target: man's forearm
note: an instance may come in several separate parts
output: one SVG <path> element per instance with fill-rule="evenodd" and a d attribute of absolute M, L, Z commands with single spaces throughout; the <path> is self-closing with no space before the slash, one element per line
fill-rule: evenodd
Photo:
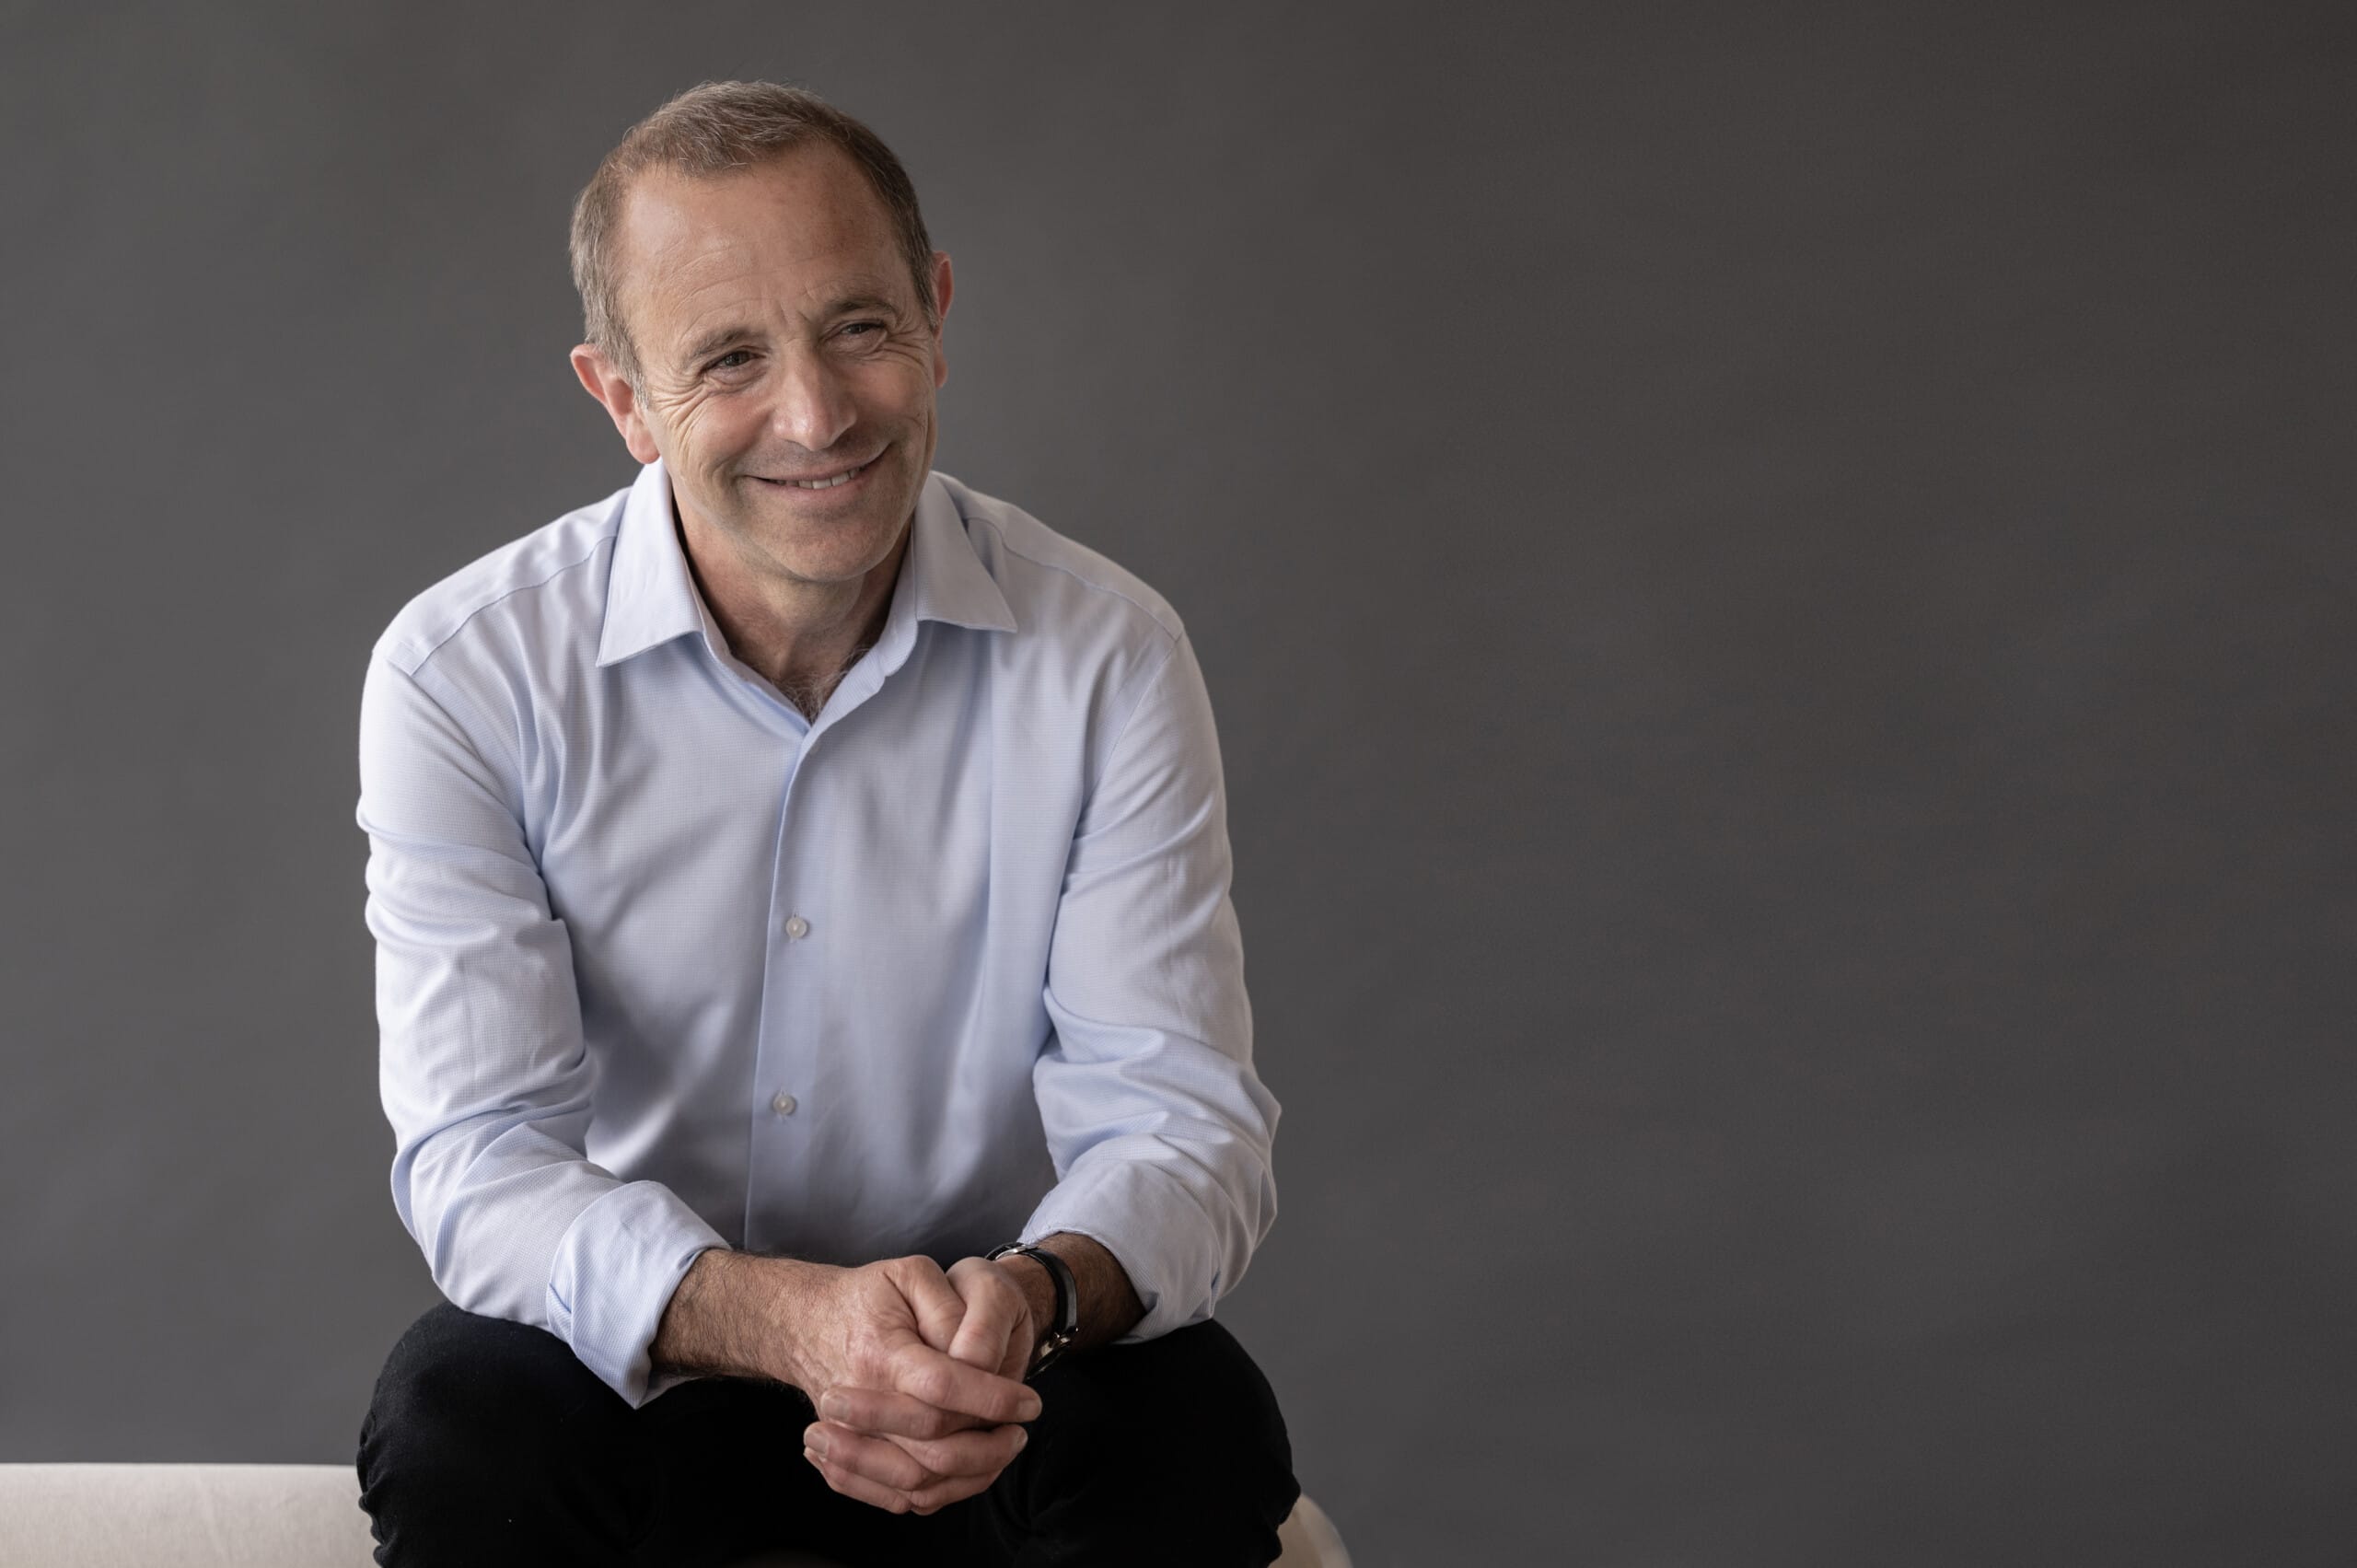
<path fill-rule="evenodd" d="M 698 1254 L 668 1304 L 649 1353 L 657 1373 L 713 1374 L 795 1382 L 792 1350 L 819 1268 L 804 1262 L 714 1248 Z M 1126 1334 L 1144 1317 L 1144 1307 L 1120 1263 L 1092 1237 L 1062 1232 L 1038 1243 L 1062 1259 L 1073 1272 L 1079 1300 L 1077 1350 L 1112 1342 Z M 1037 1331 L 1054 1322 L 1054 1288 L 1047 1269 L 1029 1258 L 1012 1256 L 1000 1260 L 1023 1290 Z"/>
<path fill-rule="evenodd" d="M 698 1255 L 675 1291 L 660 1320 L 649 1354 L 656 1372 L 714 1374 L 789 1381 L 789 1371 L 781 1352 L 789 1341 L 795 1307 L 807 1284 L 808 1265 L 714 1247 Z"/>

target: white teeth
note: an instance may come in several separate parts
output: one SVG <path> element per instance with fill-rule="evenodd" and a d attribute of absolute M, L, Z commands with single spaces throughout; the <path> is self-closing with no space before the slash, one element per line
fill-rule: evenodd
<path fill-rule="evenodd" d="M 861 470 L 854 469 L 826 480 L 815 481 L 792 481 L 796 487 L 811 490 L 820 490 L 835 487 L 847 482 Z"/>

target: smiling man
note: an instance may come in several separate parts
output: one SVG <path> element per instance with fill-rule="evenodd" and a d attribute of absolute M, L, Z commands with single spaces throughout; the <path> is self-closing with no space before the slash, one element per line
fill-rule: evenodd
<path fill-rule="evenodd" d="M 362 800 L 395 1203 L 445 1295 L 393 1348 L 363 1429 L 358 1465 L 383 1563 L 722 1563 L 788 1545 L 857 1562 L 1267 1564 L 1297 1488 L 1269 1386 L 1212 1313 L 1272 1223 L 1274 1101 L 1253 1072 L 1216 742 L 1200 671 L 1181 622 L 1144 583 L 1016 508 L 932 471 L 951 262 L 931 247 L 906 173 L 873 133 L 806 92 L 732 82 L 686 92 L 627 134 L 576 204 L 572 250 L 587 329 L 572 365 L 642 467 L 633 484 L 488 555 L 409 604 L 376 646 L 362 704 Z"/>

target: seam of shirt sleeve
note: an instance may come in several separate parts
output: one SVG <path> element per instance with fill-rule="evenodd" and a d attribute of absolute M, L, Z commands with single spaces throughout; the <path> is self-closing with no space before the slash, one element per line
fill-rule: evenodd
<path fill-rule="evenodd" d="M 1089 791 L 1089 802 L 1093 804 L 1097 787 L 1101 786 L 1104 775 L 1109 772 L 1137 716 L 1144 710 L 1148 697 L 1176 657 L 1186 638 L 1182 633 L 1172 638 L 1162 657 L 1148 673 L 1136 680 L 1139 691 L 1136 698 L 1131 704 L 1105 753 L 1097 779 Z"/>
<path fill-rule="evenodd" d="M 476 761 L 501 783 L 504 800 L 522 833 L 524 830 L 524 807 L 522 796 L 522 769 L 520 758 L 512 749 L 502 745 L 498 760 L 488 754 L 479 733 L 497 734 L 499 726 L 455 684 L 436 673 L 432 679 L 449 694 L 447 698 L 429 686 L 424 677 L 426 666 L 422 660 L 416 670 L 404 670 L 389 659 L 387 664 L 436 712 L 450 723 Z M 476 715 L 472 726 L 455 713 L 453 703 L 461 703 Z"/>
<path fill-rule="evenodd" d="M 394 645 L 413 660 L 406 668 L 389 658 L 405 674 L 412 674 L 433 659 L 441 649 L 465 631 L 477 618 L 517 594 L 535 591 L 594 561 L 599 550 L 613 544 L 619 540 L 621 509 L 591 540 L 586 552 L 559 565 L 539 579 L 516 585 L 471 608 L 427 647 L 405 638 Z M 627 506 L 627 492 L 622 505 Z"/>

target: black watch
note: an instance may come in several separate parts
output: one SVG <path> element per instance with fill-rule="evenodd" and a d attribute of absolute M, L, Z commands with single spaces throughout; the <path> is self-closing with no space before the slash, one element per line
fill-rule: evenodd
<path fill-rule="evenodd" d="M 1027 1381 L 1051 1365 L 1075 1341 L 1078 1328 L 1077 1286 L 1068 1265 L 1060 1257 L 1043 1249 L 1017 1242 L 1003 1245 L 986 1254 L 987 1260 L 995 1260 L 1010 1255 L 1023 1255 L 1037 1260 L 1049 1272 L 1054 1292 L 1053 1322 L 1040 1336 L 1024 1376 Z"/>

